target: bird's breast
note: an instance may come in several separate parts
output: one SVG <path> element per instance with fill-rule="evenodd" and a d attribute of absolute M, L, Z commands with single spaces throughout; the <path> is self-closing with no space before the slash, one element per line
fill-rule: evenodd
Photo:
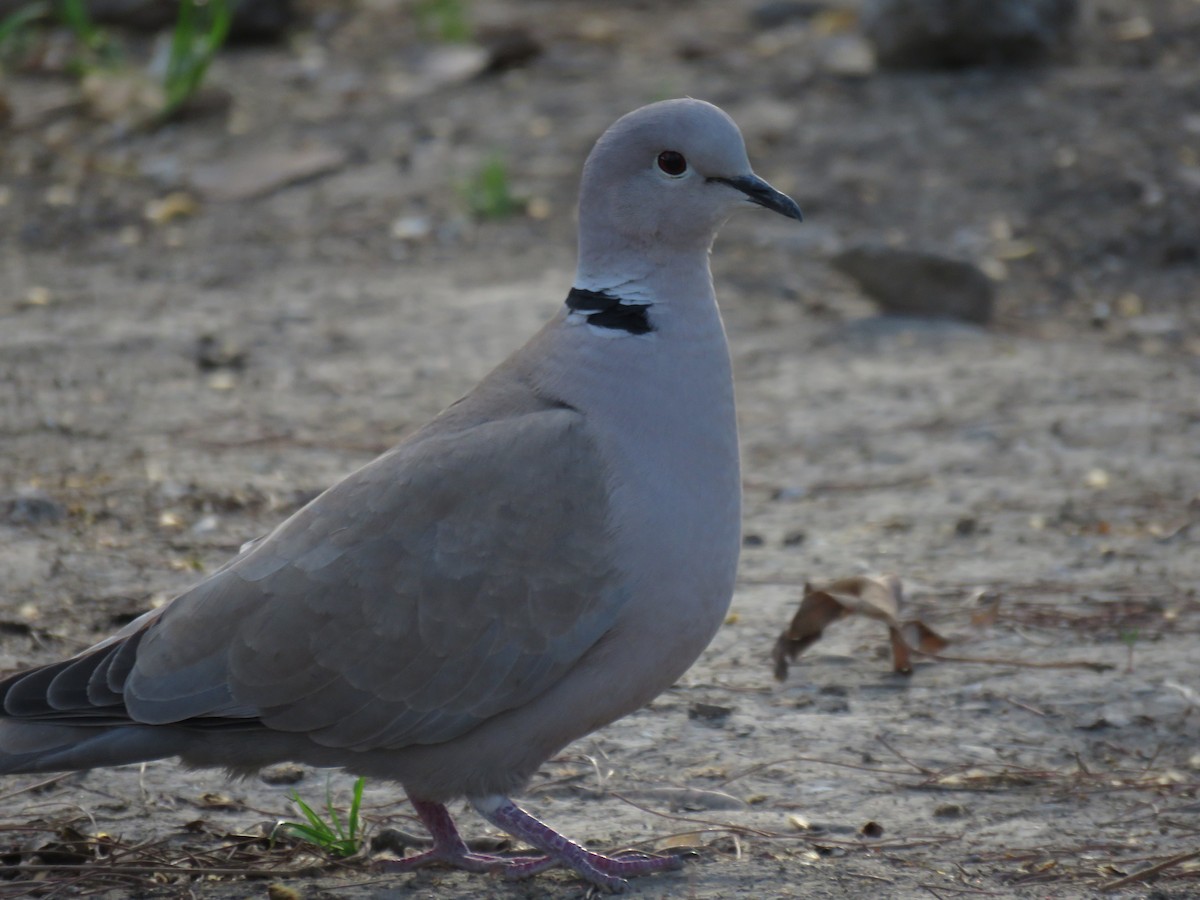
<path fill-rule="evenodd" d="M 664 669 L 674 679 L 697 657 L 723 621 L 731 598 L 740 547 L 741 490 L 737 432 L 730 359 L 718 318 L 712 333 L 700 339 L 671 340 L 670 335 L 603 341 L 597 354 L 584 349 L 566 400 L 581 410 L 608 469 L 612 547 L 615 565 L 625 576 L 629 599 L 623 619 L 642 638 L 679 657 Z"/>

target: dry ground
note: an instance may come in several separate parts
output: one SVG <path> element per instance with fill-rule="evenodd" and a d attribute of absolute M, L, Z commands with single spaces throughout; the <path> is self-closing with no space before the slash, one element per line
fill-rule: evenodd
<path fill-rule="evenodd" d="M 1072 57 L 1037 70 L 843 76 L 823 68 L 834 40 L 809 23 L 761 31 L 740 2 L 568 4 L 480 0 L 469 7 L 478 24 L 519 23 L 542 42 L 542 55 L 507 72 L 438 86 L 403 5 L 331 4 L 287 46 L 233 49 L 219 60 L 212 81 L 232 94 L 233 107 L 152 133 L 121 133 L 81 112 L 70 79 L 11 74 L 0 86 L 15 114 L 0 139 L 0 492 L 42 492 L 66 514 L 41 520 L 28 500 L 0 503 L 0 668 L 13 668 L 69 654 L 182 588 L 308 498 L 452 401 L 553 311 L 571 282 L 573 190 L 589 143 L 620 113 L 662 95 L 691 94 L 722 104 L 743 126 L 758 171 L 802 202 L 805 224 L 748 215 L 728 225 L 713 259 L 737 369 L 744 456 L 746 547 L 731 620 L 686 679 L 646 709 L 577 744 L 547 766 L 522 799 L 557 828 L 595 847 L 691 845 L 698 857 L 680 873 L 637 881 L 635 897 L 1087 897 L 1116 882 L 1112 897 L 1186 898 L 1199 891 L 1200 826 L 1200 667 L 1198 660 L 1200 385 L 1200 6 L 1192 2 L 1091 2 Z M 0 894 L 245 897 L 282 882 L 310 897 L 575 897 L 587 893 L 576 880 L 551 873 L 519 886 L 437 871 L 383 880 L 359 863 L 324 869 L 289 845 L 267 851 L 259 828 L 289 814 L 288 785 L 233 783 L 163 763 L 54 779 L 10 778 L 0 788 L 3 862 L 51 866 L 105 857 L 98 869 L 3 869 Z M 840 622 L 776 685 L 768 656 L 806 581 L 870 571 L 900 574 L 922 619 L 958 641 L 949 652 L 993 663 L 922 662 L 910 679 L 891 675 L 880 625 Z M 866 239 L 937 250 L 981 262 L 999 280 L 1000 316 L 991 328 L 884 319 L 826 264 L 830 253 Z M 496 151 L 534 214 L 483 222 L 465 214 L 460 184 Z M 331 172 L 247 199 L 218 199 L 263 150 L 328 156 Z M 414 828 L 393 787 L 367 785 L 370 827 Z M 177 189 L 199 200 L 197 210 L 161 226 L 145 220 L 145 205 Z M 319 801 L 326 777 L 310 772 L 294 787 Z M 226 873 L 199 882 L 172 868 L 195 863 Z M 1135 41 L 1119 26 L 1141 13 L 1153 28 Z"/>

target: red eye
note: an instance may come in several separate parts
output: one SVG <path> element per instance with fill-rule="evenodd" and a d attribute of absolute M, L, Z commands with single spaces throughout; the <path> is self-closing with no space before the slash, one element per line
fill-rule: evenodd
<path fill-rule="evenodd" d="M 676 151 L 668 150 L 660 153 L 657 159 L 658 168 L 668 175 L 675 176 L 682 175 L 687 169 L 687 163 L 683 155 Z"/>

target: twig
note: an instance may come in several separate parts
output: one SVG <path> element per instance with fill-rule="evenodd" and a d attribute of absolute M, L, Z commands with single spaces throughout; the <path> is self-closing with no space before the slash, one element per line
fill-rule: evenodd
<path fill-rule="evenodd" d="M 694 825 L 703 825 L 712 826 L 717 830 L 725 831 L 734 834 L 751 835 L 766 838 L 778 837 L 776 833 L 759 830 L 726 822 L 720 822 L 683 816 L 654 809 L 638 803 L 616 791 L 609 791 L 608 795 L 616 798 L 641 811 L 664 818 L 683 822 Z"/>
<path fill-rule="evenodd" d="M 909 771 L 888 769 L 825 759 L 814 757 L 798 755 L 778 759 L 757 764 L 717 782 L 717 787 L 723 787 L 750 775 L 773 766 L 796 762 L 804 762 L 858 770 L 880 775 L 911 775 Z"/>
<path fill-rule="evenodd" d="M 0 873 L 18 872 L 59 872 L 81 874 L 98 877 L 105 876 L 128 876 L 181 875 L 201 877 L 216 876 L 255 878 L 275 878 L 283 876 L 303 877 L 317 874 L 322 871 L 322 867 L 263 869 L 228 867 L 200 868 L 169 865 L 148 865 L 106 866 L 101 863 L 73 864 L 29 864 L 19 863 L 13 866 L 0 866 Z"/>
<path fill-rule="evenodd" d="M 918 886 L 928 891 L 936 896 L 940 897 L 939 891 L 945 891 L 958 894 L 967 894 L 981 896 L 1004 896 L 1000 893 L 967 886 L 955 886 L 937 885 L 935 891 L 935 886 L 925 883 L 919 883 Z"/>
<path fill-rule="evenodd" d="M 1 795 L 0 796 L 0 802 L 5 801 L 21 794 L 32 791 L 36 791 L 55 784 L 74 775 L 76 773 L 70 772 L 59 774 L 25 786 Z"/>
<path fill-rule="evenodd" d="M 1119 889 L 1128 885 L 1140 882 L 1159 874 L 1167 869 L 1195 858 L 1200 858 L 1200 849 L 1169 858 L 1157 864 L 1106 883 L 1099 887 L 1100 892 L 1107 892 Z"/>
<path fill-rule="evenodd" d="M 955 662 L 1043 669 L 1084 669 L 1096 672 L 1104 672 L 1117 668 L 1111 664 L 1080 660 L 1059 662 L 1024 660 L 990 657 L 972 657 L 950 656 L 939 654 L 920 654 L 929 658 L 943 662 Z M 914 650 L 914 654 L 921 651 Z"/>
<path fill-rule="evenodd" d="M 890 744 L 881 736 L 877 735 L 875 739 L 894 755 L 920 773 L 927 776 L 932 776 L 938 774 L 933 770 L 922 766 L 916 763 L 904 755 Z"/>

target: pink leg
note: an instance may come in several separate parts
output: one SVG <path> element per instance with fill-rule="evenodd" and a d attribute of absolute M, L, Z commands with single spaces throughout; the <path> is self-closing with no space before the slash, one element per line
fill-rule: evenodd
<path fill-rule="evenodd" d="M 547 854 L 547 858 L 552 859 L 574 870 L 592 884 L 611 892 L 621 892 L 628 886 L 624 878 L 681 868 L 682 860 L 674 856 L 659 857 L 637 854 L 629 858 L 614 858 L 588 851 L 550 828 L 505 797 L 472 798 L 472 804 L 479 813 L 492 824 Z M 527 863 L 507 866 L 501 872 L 506 877 L 515 878 L 525 877 L 543 869 L 544 865 L 534 868 Z"/>
<path fill-rule="evenodd" d="M 521 876 L 531 875 L 559 864 L 558 860 L 550 857 L 509 857 L 471 852 L 460 836 L 448 811 L 442 803 L 412 799 L 415 810 L 432 837 L 433 845 L 430 850 L 398 860 L 384 860 L 377 864 L 380 871 L 392 873 L 412 871 L 425 866 L 441 864 L 473 872 L 509 871 L 515 868 L 521 870 Z"/>

